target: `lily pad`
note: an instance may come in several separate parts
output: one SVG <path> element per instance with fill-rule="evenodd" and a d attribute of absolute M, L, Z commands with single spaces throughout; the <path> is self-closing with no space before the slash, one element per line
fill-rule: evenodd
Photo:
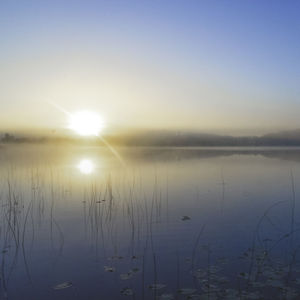
<path fill-rule="evenodd" d="M 187 299 L 192 300 L 202 300 L 203 299 L 203 295 L 195 294 L 191 294 L 193 295 L 189 295 L 188 294 Z"/>
<path fill-rule="evenodd" d="M 297 295 L 298 296 L 299 296 L 296 290 L 292 288 L 288 287 L 284 290 L 284 295 L 286 298 L 284 299 L 290 300 L 294 299 L 298 299 Z"/>
<path fill-rule="evenodd" d="M 150 286 L 149 284 L 149 289 L 156 290 L 162 289 L 166 287 L 166 285 L 164 284 L 151 284 Z"/>
<path fill-rule="evenodd" d="M 123 259 L 123 256 L 111 256 L 113 257 L 109 257 L 108 259 L 114 261 L 115 260 L 119 260 Z"/>
<path fill-rule="evenodd" d="M 182 295 L 187 295 L 192 294 L 196 292 L 196 289 L 188 288 L 181 288 L 183 289 L 179 289 L 177 292 Z"/>
<path fill-rule="evenodd" d="M 256 281 L 252 281 L 254 282 L 250 282 L 251 286 L 254 288 L 262 288 L 266 287 L 266 284 L 262 282 Z"/>
<path fill-rule="evenodd" d="M 119 292 L 123 295 L 128 296 L 132 296 L 134 293 L 132 289 L 128 288 L 124 288 Z"/>
<path fill-rule="evenodd" d="M 171 294 L 164 294 L 160 295 L 157 299 L 162 300 L 173 300 L 174 298 L 175 297 Z"/>
<path fill-rule="evenodd" d="M 224 300 L 225 299 L 231 300 L 240 299 L 239 291 L 234 289 L 226 289 L 225 292 L 225 296 Z"/>
<path fill-rule="evenodd" d="M 218 299 L 217 295 L 211 294 L 205 294 L 201 295 L 197 295 L 200 297 L 194 298 L 186 298 L 188 299 L 192 299 L 207 300 L 216 300 Z"/>
<path fill-rule="evenodd" d="M 256 292 L 252 292 L 248 293 L 245 293 L 244 296 L 245 298 L 242 299 L 253 300 L 262 299 L 261 294 Z"/>
<path fill-rule="evenodd" d="M 141 270 L 139 268 L 135 267 L 136 268 L 132 268 L 130 272 L 135 273 L 137 273 Z"/>
<path fill-rule="evenodd" d="M 266 283 L 266 285 L 277 288 L 284 288 L 285 286 L 285 285 L 282 281 L 276 280 L 267 280 Z"/>
<path fill-rule="evenodd" d="M 203 278 L 207 276 L 207 272 L 205 270 L 199 269 L 197 270 L 192 274 L 197 278 L 199 278 L 197 279 Z"/>
<path fill-rule="evenodd" d="M 58 290 L 64 289 L 68 288 L 72 286 L 72 282 L 68 281 L 66 282 L 65 282 L 58 284 L 57 285 L 53 287 L 53 289 Z"/>
<path fill-rule="evenodd" d="M 132 273 L 129 272 L 129 273 L 120 274 L 120 278 L 123 280 L 127 280 L 131 278 L 132 277 Z"/>
<path fill-rule="evenodd" d="M 105 273 L 106 272 L 114 272 L 115 270 L 115 268 L 114 267 L 104 266 Z"/>

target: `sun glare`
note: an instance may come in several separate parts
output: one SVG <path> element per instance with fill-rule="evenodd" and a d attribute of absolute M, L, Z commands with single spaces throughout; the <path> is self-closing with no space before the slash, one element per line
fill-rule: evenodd
<path fill-rule="evenodd" d="M 69 120 L 69 125 L 68 127 L 73 130 L 78 134 L 84 136 L 97 136 L 103 130 L 104 126 L 104 122 L 102 118 L 96 113 L 88 111 L 81 111 L 70 115 Z"/>
<path fill-rule="evenodd" d="M 86 174 L 91 174 L 94 170 L 94 165 L 92 161 L 87 159 L 84 159 L 83 161 L 82 159 L 78 165 L 78 169 L 79 169 L 81 173 Z"/>

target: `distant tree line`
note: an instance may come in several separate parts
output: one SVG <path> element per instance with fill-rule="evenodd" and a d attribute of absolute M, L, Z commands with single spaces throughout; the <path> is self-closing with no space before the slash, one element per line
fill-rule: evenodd
<path fill-rule="evenodd" d="M 143 146 L 166 147 L 216 147 L 255 146 L 300 146 L 300 132 L 296 134 L 271 134 L 260 137 L 256 136 L 250 136 L 238 137 L 217 135 L 190 133 L 185 133 L 177 134 L 173 132 L 143 132 L 145 133 L 123 135 L 107 136 L 105 138 L 110 144 L 122 146 Z M 0 140 L 3 143 L 55 143 L 62 144 L 66 143 L 71 144 L 80 144 L 103 145 L 103 143 L 97 138 L 86 139 L 67 137 L 16 137 L 9 133 L 4 133 Z"/>
<path fill-rule="evenodd" d="M 12 134 L 8 133 L 5 133 L 0 140 L 3 143 L 41 143 L 45 142 L 46 138 L 40 137 L 33 138 L 25 137 L 17 137 Z"/>

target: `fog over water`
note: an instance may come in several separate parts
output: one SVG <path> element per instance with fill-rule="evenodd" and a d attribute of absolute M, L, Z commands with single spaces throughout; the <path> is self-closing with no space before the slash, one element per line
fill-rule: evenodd
<path fill-rule="evenodd" d="M 223 300 L 300 300 L 300 118 L 300 51 L 300 1 L 290 0 L 225 0 L 169 0 L 159 1 L 123 0 L 43 0 L 9 1 L 1 0 L 0 8 L 0 300 Z"/>

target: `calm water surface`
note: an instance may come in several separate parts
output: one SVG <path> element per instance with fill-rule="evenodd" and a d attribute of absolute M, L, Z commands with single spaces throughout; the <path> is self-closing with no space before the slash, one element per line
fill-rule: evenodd
<path fill-rule="evenodd" d="M 0 299 L 206 299 L 300 299 L 300 274 L 298 250 L 300 243 L 300 149 L 238 148 L 163 148 L 117 149 L 123 161 L 118 160 L 107 148 L 83 147 L 3 145 L 0 149 L 0 226 L 0 245 L 1 249 L 0 270 Z"/>

